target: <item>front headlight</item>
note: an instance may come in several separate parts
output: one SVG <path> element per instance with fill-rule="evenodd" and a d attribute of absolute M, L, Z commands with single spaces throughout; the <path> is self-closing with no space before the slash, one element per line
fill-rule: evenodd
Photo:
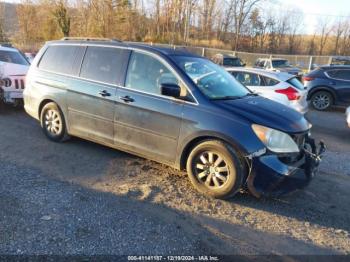
<path fill-rule="evenodd" d="M 253 130 L 257 136 L 265 145 L 268 149 L 274 152 L 279 153 L 291 153 L 298 152 L 300 151 L 297 145 L 289 135 L 280 131 L 259 125 L 253 124 L 252 127 Z"/>

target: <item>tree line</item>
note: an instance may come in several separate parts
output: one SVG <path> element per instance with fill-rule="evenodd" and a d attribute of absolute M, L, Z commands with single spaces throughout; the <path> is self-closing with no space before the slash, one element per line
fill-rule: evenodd
<path fill-rule="evenodd" d="M 20 46 L 28 49 L 40 46 L 43 42 L 54 39 L 58 39 L 64 36 L 99 37 L 113 38 L 130 41 L 137 41 L 222 48 L 239 51 L 266 53 L 300 54 L 315 55 L 350 55 L 350 17 L 334 17 L 320 16 L 317 27 L 311 35 L 305 33 L 305 26 L 303 22 L 304 15 L 298 8 L 272 8 L 277 0 L 23 0 L 16 8 L 18 23 L 18 31 L 7 37 Z"/>

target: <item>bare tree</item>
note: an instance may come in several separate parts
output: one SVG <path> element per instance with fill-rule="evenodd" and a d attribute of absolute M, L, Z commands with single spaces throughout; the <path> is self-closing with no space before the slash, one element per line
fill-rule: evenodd
<path fill-rule="evenodd" d="M 338 55 L 340 54 L 340 50 L 339 49 L 341 37 L 343 37 L 343 35 L 346 29 L 347 25 L 347 24 L 343 22 L 345 21 L 339 20 L 335 22 L 334 29 L 333 28 L 335 35 L 334 52 L 334 54 Z"/>
<path fill-rule="evenodd" d="M 332 31 L 332 28 L 329 20 L 328 18 L 326 19 L 320 19 L 318 29 L 320 37 L 319 46 L 319 55 L 323 55 L 323 53 L 325 46 Z"/>
<path fill-rule="evenodd" d="M 234 24 L 234 35 L 235 33 L 233 44 L 233 50 L 237 50 L 239 42 L 241 36 L 240 34 L 245 21 L 250 13 L 252 9 L 257 3 L 261 1 L 262 0 L 230 0 L 233 1 Z"/>
<path fill-rule="evenodd" d="M 4 29 L 4 7 L 2 4 L 0 7 L 0 42 L 7 42 L 8 40 L 5 34 Z"/>
<path fill-rule="evenodd" d="M 289 11 L 288 20 L 287 18 L 288 24 L 287 30 L 288 40 L 288 53 L 294 53 L 298 47 L 298 39 L 299 31 L 301 27 L 303 19 L 303 16 L 301 11 L 297 9 L 293 9 Z"/>

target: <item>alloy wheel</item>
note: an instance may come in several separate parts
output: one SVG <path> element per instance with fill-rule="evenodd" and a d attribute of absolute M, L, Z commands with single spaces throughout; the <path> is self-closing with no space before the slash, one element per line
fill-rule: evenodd
<path fill-rule="evenodd" d="M 62 121 L 59 112 L 55 111 L 57 110 L 50 109 L 45 112 L 45 117 L 44 122 L 46 130 L 52 135 L 55 136 L 60 135 L 62 131 Z"/>
<path fill-rule="evenodd" d="M 321 110 L 323 110 L 329 107 L 331 102 L 329 95 L 322 93 L 316 95 L 313 100 L 313 105 L 316 109 Z"/>
<path fill-rule="evenodd" d="M 223 187 L 226 183 L 230 174 L 228 166 L 224 158 L 219 154 L 215 152 L 211 151 L 207 151 L 200 154 L 196 159 L 194 168 L 195 174 L 199 182 L 203 184 L 210 189 L 214 189 Z"/>

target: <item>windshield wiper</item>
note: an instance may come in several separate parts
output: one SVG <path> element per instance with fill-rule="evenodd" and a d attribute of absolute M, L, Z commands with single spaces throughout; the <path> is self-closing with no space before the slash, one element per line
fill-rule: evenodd
<path fill-rule="evenodd" d="M 258 94 L 256 93 L 248 93 L 244 96 L 242 97 L 254 96 L 258 96 Z"/>
<path fill-rule="evenodd" d="M 258 96 L 258 94 L 254 93 L 247 93 L 246 95 L 240 96 L 228 96 L 213 98 L 210 99 L 212 100 L 233 100 L 242 99 L 249 96 Z"/>
<path fill-rule="evenodd" d="M 231 100 L 240 99 L 244 97 L 245 96 L 225 96 L 223 97 L 211 98 L 211 100 Z"/>

